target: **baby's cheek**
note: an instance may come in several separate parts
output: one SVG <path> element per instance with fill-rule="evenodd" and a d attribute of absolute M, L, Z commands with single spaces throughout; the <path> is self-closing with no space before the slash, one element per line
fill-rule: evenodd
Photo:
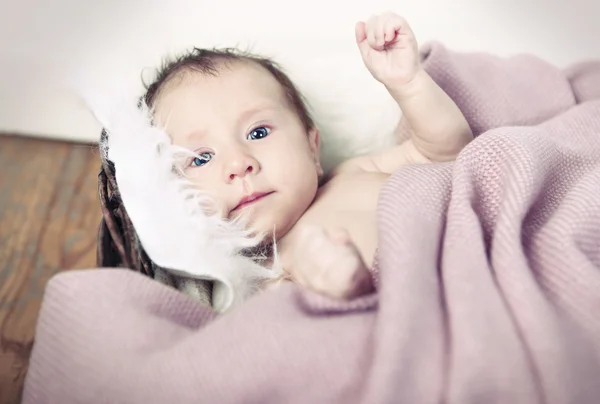
<path fill-rule="evenodd" d="M 201 202 L 200 204 L 204 213 L 209 216 L 218 216 L 225 219 L 228 215 L 228 211 L 224 207 L 222 203 L 211 198 L 202 198 Z"/>
<path fill-rule="evenodd" d="M 199 196 L 199 202 L 204 212 L 208 215 L 216 215 L 225 219 L 228 218 L 230 209 L 226 201 L 228 200 L 225 192 L 219 184 L 216 184 L 208 179 L 200 180 L 194 177 L 192 180 L 194 188 L 200 191 Z"/>
<path fill-rule="evenodd" d="M 195 188 L 200 192 L 197 194 L 198 198 L 198 203 L 205 214 L 211 216 L 215 215 L 219 216 L 223 218 L 227 218 L 229 210 L 223 200 L 218 193 L 213 191 L 209 191 L 205 188 L 195 185 Z"/>

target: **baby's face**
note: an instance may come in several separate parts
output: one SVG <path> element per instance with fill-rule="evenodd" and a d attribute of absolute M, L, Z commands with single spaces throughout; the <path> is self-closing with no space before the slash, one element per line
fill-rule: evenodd
<path fill-rule="evenodd" d="M 155 119 L 171 136 L 173 143 L 197 152 L 202 158 L 190 159 L 185 164 L 185 173 L 199 188 L 211 194 L 219 203 L 225 218 L 233 218 L 242 214 L 248 215 L 252 229 L 270 234 L 275 230 L 278 238 L 286 234 L 311 204 L 316 194 L 321 171 L 318 161 L 319 136 L 316 130 L 307 132 L 295 112 L 286 101 L 284 91 L 278 82 L 261 66 L 247 62 L 239 62 L 221 68 L 217 76 L 188 72 L 182 80 L 175 79 L 164 88 L 155 106 Z"/>

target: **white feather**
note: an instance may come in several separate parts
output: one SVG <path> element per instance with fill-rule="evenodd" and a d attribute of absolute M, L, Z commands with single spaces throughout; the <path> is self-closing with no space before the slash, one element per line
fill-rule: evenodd
<path fill-rule="evenodd" d="M 110 134 L 109 138 L 108 157 L 115 163 L 117 182 L 125 206 L 145 250 L 155 263 L 174 273 L 217 281 L 213 290 L 213 307 L 221 312 L 241 302 L 258 290 L 262 281 L 280 277 L 276 258 L 273 269 L 267 269 L 239 253 L 242 248 L 255 245 L 257 241 L 244 231 L 241 223 L 228 223 L 214 215 L 209 215 L 200 207 L 211 203 L 210 199 L 192 187 L 190 183 L 173 172 L 172 167 L 178 158 L 191 152 L 174 147 L 166 133 L 150 124 L 149 111 L 136 108 L 137 101 L 133 96 L 129 101 L 123 96 L 126 85 L 115 85 L 117 97 L 110 97 L 106 85 L 100 90 L 93 90 L 92 82 L 79 80 L 78 92 L 84 95 L 97 118 Z M 322 134 L 322 147 L 321 162 L 326 172 L 347 158 L 363 154 L 378 152 L 397 142 L 395 132 L 401 113 L 396 103 L 382 85 L 372 78 L 364 66 L 356 49 L 345 52 L 333 52 L 312 61 L 290 59 L 285 64 L 290 76 L 306 96 L 313 117 Z"/>
<path fill-rule="evenodd" d="M 256 261 L 241 254 L 243 249 L 257 245 L 259 239 L 250 235 L 241 222 L 224 221 L 211 207 L 214 202 L 173 169 L 180 158 L 193 153 L 172 145 L 170 138 L 163 130 L 152 125 L 150 113 L 147 108 L 138 108 L 135 100 L 109 97 L 87 85 L 85 91 L 81 91 L 98 120 L 109 134 L 107 155 L 115 165 L 117 185 L 124 205 L 143 247 L 153 262 L 169 271 L 187 276 L 214 281 L 212 306 L 216 311 L 223 312 L 240 303 L 259 290 L 263 282 L 277 277 L 277 271 L 259 265 Z"/>

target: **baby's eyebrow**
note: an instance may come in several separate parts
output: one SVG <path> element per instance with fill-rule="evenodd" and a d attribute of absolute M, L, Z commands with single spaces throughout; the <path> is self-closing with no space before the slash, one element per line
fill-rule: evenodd
<path fill-rule="evenodd" d="M 236 121 L 236 127 L 241 125 L 253 116 L 259 113 L 269 111 L 271 112 L 280 110 L 280 107 L 271 103 L 265 103 L 256 105 L 249 108 L 240 113 Z M 188 148 L 194 149 L 197 143 L 206 137 L 208 133 L 206 130 L 195 130 L 185 134 L 184 141 Z"/>
<path fill-rule="evenodd" d="M 270 104 L 261 104 L 251 107 L 244 111 L 240 114 L 237 120 L 237 124 L 240 125 L 245 121 L 257 114 L 261 112 L 270 111 L 274 111 L 278 109 L 278 107 L 274 105 L 269 103 Z"/>
<path fill-rule="evenodd" d="M 207 132 L 204 130 L 194 130 L 196 131 L 189 132 L 185 137 L 185 142 L 189 144 L 193 141 L 196 140 L 200 140 L 206 137 Z"/>

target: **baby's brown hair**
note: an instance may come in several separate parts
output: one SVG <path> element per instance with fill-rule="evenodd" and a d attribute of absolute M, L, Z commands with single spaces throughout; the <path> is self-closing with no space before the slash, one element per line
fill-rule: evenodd
<path fill-rule="evenodd" d="M 114 171 L 118 169 L 108 158 L 108 133 L 103 129 L 100 140 L 101 158 L 101 167 L 98 177 L 99 194 L 102 212 L 102 218 L 99 230 L 97 250 L 97 266 L 102 267 L 125 267 L 154 278 L 156 266 L 150 259 L 142 247 L 120 197 Z M 218 75 L 220 70 L 226 66 L 241 62 L 254 63 L 266 69 L 281 86 L 285 93 L 286 99 L 307 131 L 313 128 L 314 124 L 302 95 L 282 69 L 271 60 L 234 49 L 194 49 L 170 61 L 164 63 L 153 82 L 146 87 L 146 93 L 140 98 L 140 104 L 145 103 L 150 109 L 154 106 L 165 86 L 174 79 L 181 78 L 187 73 L 197 73 L 209 75 Z"/>

